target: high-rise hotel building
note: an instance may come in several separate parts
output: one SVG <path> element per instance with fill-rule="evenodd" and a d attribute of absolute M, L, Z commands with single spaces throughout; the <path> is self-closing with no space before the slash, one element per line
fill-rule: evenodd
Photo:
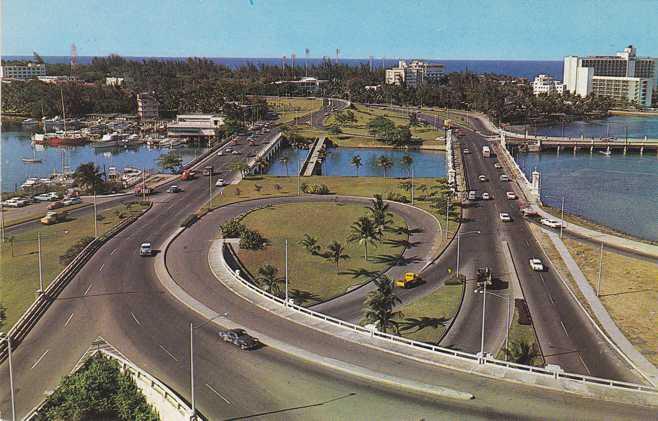
<path fill-rule="evenodd" d="M 643 107 L 650 107 L 653 93 L 658 85 L 658 67 L 656 58 L 640 57 L 636 56 L 636 50 L 633 46 L 629 46 L 614 56 L 590 56 L 586 57 L 568 56 L 564 58 L 564 82 L 566 89 L 570 92 L 584 97 L 591 94 L 615 98 L 615 99 L 632 101 Z"/>

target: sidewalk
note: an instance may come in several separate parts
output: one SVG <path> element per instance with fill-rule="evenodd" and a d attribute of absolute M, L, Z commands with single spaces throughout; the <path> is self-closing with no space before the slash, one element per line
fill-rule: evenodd
<path fill-rule="evenodd" d="M 585 276 L 569 252 L 566 246 L 560 239 L 558 234 L 548 230 L 543 230 L 547 234 L 555 246 L 591 309 L 608 336 L 617 346 L 635 368 L 644 374 L 646 378 L 656 386 L 658 383 L 658 369 L 641 354 L 635 348 L 616 325 L 590 285 Z"/>

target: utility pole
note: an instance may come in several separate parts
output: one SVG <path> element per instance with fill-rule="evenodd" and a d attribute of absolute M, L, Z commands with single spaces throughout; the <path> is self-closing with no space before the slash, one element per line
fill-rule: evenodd
<path fill-rule="evenodd" d="M 600 295 L 600 291 L 602 279 L 603 259 L 604 242 L 601 242 L 600 251 L 599 267 L 598 276 L 597 287 L 596 294 L 598 298 Z"/>
<path fill-rule="evenodd" d="M 412 165 L 411 168 L 411 205 L 414 206 L 414 170 Z"/>
<path fill-rule="evenodd" d="M 1 199 L 0 201 L 0 243 L 4 243 L 5 234 L 4 219 L 4 210 Z"/>
<path fill-rule="evenodd" d="M 484 359 L 484 350 L 485 330 L 486 298 L 486 293 L 487 279 L 485 279 L 483 283 L 484 283 L 483 295 L 482 318 L 481 341 L 480 357 Z"/>
<path fill-rule="evenodd" d="M 298 159 L 298 178 L 297 176 L 298 182 L 298 196 L 301 196 L 301 160 Z"/>
<path fill-rule="evenodd" d="M 449 216 L 449 210 L 450 202 L 450 198 L 449 196 L 446 205 L 446 223 L 445 236 L 446 242 L 448 239 L 448 234 Z"/>
<path fill-rule="evenodd" d="M 41 242 L 40 232 L 37 233 L 38 249 L 38 259 L 39 281 L 39 290 L 37 291 L 41 296 L 44 292 L 43 280 L 42 265 Z"/>
<path fill-rule="evenodd" d="M 142 190 L 143 202 L 146 202 L 146 191 L 145 174 L 145 170 L 146 169 L 142 168 L 142 177 L 143 181 Z"/>
<path fill-rule="evenodd" d="M 561 207 L 561 213 L 560 232 L 560 239 L 562 239 L 564 223 L 564 208 L 565 200 L 564 196 L 562 196 Z"/>
<path fill-rule="evenodd" d="M 285 243 L 285 303 L 286 307 L 288 307 L 289 299 L 288 278 L 288 241 L 286 238 Z"/>
<path fill-rule="evenodd" d="M 194 359 L 193 336 L 193 331 L 194 327 L 192 322 L 190 322 L 190 370 L 191 392 L 192 420 L 196 420 L 196 413 L 194 387 Z"/>
<path fill-rule="evenodd" d="M 214 171 L 211 171 L 209 175 L 209 197 L 208 208 L 209 212 L 211 210 L 212 200 L 212 172 Z"/>
<path fill-rule="evenodd" d="M 94 228 L 95 238 L 98 238 L 97 216 L 97 211 L 96 192 L 94 188 L 93 202 L 94 216 Z"/>

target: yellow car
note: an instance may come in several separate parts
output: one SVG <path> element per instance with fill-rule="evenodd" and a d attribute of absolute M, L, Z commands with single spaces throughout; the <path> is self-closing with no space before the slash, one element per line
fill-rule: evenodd
<path fill-rule="evenodd" d="M 412 287 L 417 284 L 420 280 L 420 277 L 415 273 L 410 272 L 405 274 L 404 278 L 396 280 L 395 282 L 395 286 L 397 287 L 404 288 L 408 288 Z"/>

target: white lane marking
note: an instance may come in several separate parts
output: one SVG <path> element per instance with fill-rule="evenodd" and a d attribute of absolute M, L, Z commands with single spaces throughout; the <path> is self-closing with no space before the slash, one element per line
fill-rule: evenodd
<path fill-rule="evenodd" d="M 84 293 L 83 295 L 86 296 L 88 292 L 89 292 L 93 285 L 93 284 L 90 283 L 88 287 Z"/>
<path fill-rule="evenodd" d="M 210 384 L 206 384 L 206 388 L 207 387 L 214 393 L 227 403 L 227 404 L 232 405 L 230 401 L 219 393 L 216 389 L 213 388 Z"/>
<path fill-rule="evenodd" d="M 560 323 L 566 335 L 569 336 L 569 335 L 565 326 L 563 322 L 561 320 Z"/>
<path fill-rule="evenodd" d="M 31 368 L 32 369 L 34 369 L 46 355 L 49 351 L 50 350 L 46 350 L 37 360 L 33 365 Z"/>
<path fill-rule="evenodd" d="M 104 262 L 100 267 L 99 270 L 99 272 L 101 272 L 105 264 Z"/>
<path fill-rule="evenodd" d="M 110 254 L 111 255 L 112 255 L 119 249 L 116 248 L 112 250 Z"/>
<path fill-rule="evenodd" d="M 178 359 L 162 345 L 159 345 L 162 350 L 167 353 L 170 357 L 176 361 L 178 361 Z"/>
<path fill-rule="evenodd" d="M 64 327 L 67 327 L 71 320 L 74 314 L 75 313 L 71 313 L 67 320 L 66 321 Z"/>
<path fill-rule="evenodd" d="M 132 317 L 137 324 L 141 326 L 141 322 L 137 319 L 133 312 L 130 313 Z"/>
<path fill-rule="evenodd" d="M 591 372 L 583 359 L 580 353 L 577 353 L 578 356 L 582 364 L 585 368 L 590 376 L 592 375 Z"/>

